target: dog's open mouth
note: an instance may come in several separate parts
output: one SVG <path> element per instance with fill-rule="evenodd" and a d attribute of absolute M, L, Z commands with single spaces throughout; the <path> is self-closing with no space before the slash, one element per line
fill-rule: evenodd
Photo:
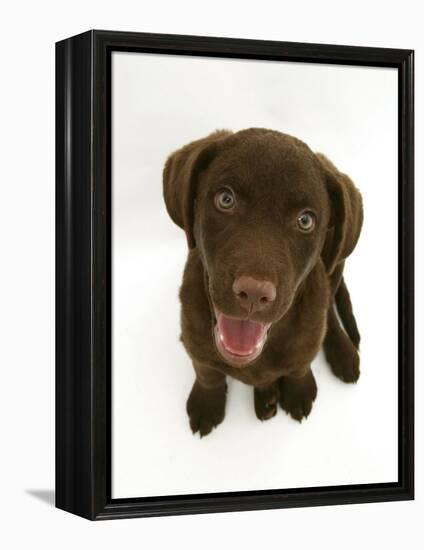
<path fill-rule="evenodd" d="M 214 332 L 216 347 L 224 360 L 234 366 L 241 367 L 245 366 L 255 360 L 261 353 L 266 340 L 270 324 L 265 324 L 249 320 L 231 318 L 226 316 L 220 312 L 215 311 L 216 321 Z"/>

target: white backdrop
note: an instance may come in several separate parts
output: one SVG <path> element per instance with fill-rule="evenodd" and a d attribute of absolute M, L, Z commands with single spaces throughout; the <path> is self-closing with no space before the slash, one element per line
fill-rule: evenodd
<path fill-rule="evenodd" d="M 196 58 L 114 52 L 112 64 L 113 207 L 113 467 L 112 484 L 114 498 L 169 494 L 232 491 L 397 481 L 397 70 L 326 65 Z M 184 405 L 195 376 L 180 339 L 178 292 L 187 251 L 184 233 L 168 217 L 162 197 L 162 169 L 169 152 L 220 127 L 237 130 L 254 126 L 273 128 L 296 136 L 307 142 L 313 150 L 323 152 L 352 177 L 363 194 L 365 221 L 358 247 L 347 262 L 346 277 L 362 337 L 361 352 L 362 375 L 357 385 L 346 385 L 334 377 L 321 354 L 313 363 L 319 394 L 309 418 L 300 425 L 281 411 L 274 419 L 261 423 L 254 414 L 252 388 L 230 379 L 225 422 L 204 439 L 191 435 Z"/>
<path fill-rule="evenodd" d="M 23 548 L 72 550 L 80 546 L 113 550 L 124 545 L 162 549 L 177 548 L 213 550 L 234 544 L 244 549 L 260 549 L 281 544 L 299 549 L 352 550 L 372 546 L 387 549 L 423 547 L 424 478 L 423 473 L 424 454 L 423 343 L 424 217 L 420 215 L 424 197 L 424 161 L 424 73 L 422 69 L 424 50 L 421 4 L 415 0 L 375 2 L 364 0 L 340 3 L 336 0 L 285 2 L 278 0 L 263 0 L 259 3 L 239 0 L 205 3 L 192 0 L 121 1 L 115 2 L 76 0 L 71 5 L 51 0 L 24 1 L 6 4 L 2 10 L 3 29 L 1 35 L 2 85 L 0 89 L 0 143 L 3 154 L 0 166 L 1 189 L 0 216 L 2 267 L 0 271 L 1 329 L 0 361 L 3 377 L 0 387 L 0 422 L 2 437 L 0 466 L 2 528 L 0 534 L 0 544 L 13 550 Z M 416 501 L 369 504 L 113 521 L 94 524 L 53 508 L 54 468 L 54 42 L 91 28 L 219 36 L 416 49 L 417 64 L 416 81 L 416 238 L 416 304 L 416 394 Z M 353 279 L 351 274 L 362 253 L 359 247 L 350 263 L 349 284 Z M 230 413 L 225 422 L 233 423 L 238 416 Z M 358 295 L 355 291 L 355 307 L 359 314 Z"/>

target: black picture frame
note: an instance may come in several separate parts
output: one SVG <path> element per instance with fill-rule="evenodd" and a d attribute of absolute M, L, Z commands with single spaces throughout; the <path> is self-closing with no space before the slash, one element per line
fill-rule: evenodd
<path fill-rule="evenodd" d="M 414 383 L 413 379 L 414 289 L 413 179 L 414 173 L 413 51 L 409 50 L 173 35 L 100 31 L 93 30 L 56 43 L 56 507 L 92 520 L 180 514 L 234 511 L 413 499 L 414 493 Z M 111 498 L 111 201 L 110 157 L 111 153 L 111 54 L 114 50 L 166 54 L 383 67 L 398 69 L 398 140 L 399 168 L 398 172 L 399 222 L 399 349 L 398 482 L 309 488 L 118 499 Z"/>

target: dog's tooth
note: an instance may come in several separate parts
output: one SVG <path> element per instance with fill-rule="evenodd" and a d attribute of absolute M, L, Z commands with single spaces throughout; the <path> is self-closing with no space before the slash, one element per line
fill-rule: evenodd
<path fill-rule="evenodd" d="M 255 349 L 256 350 L 260 349 L 264 344 L 265 342 L 266 337 L 265 336 L 256 344 Z"/>

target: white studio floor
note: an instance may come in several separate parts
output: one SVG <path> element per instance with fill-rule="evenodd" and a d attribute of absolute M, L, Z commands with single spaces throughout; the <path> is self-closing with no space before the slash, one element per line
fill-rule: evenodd
<path fill-rule="evenodd" d="M 391 69 L 225 60 L 118 53 L 112 59 L 113 277 L 113 497 L 215 492 L 397 481 L 397 73 Z M 346 278 L 362 338 L 362 374 L 358 385 L 347 386 L 334 377 L 320 355 L 312 366 L 318 385 L 318 396 L 310 417 L 300 425 L 282 412 L 264 424 L 255 418 L 252 389 L 230 380 L 226 419 L 212 434 L 201 440 L 190 431 L 184 406 L 194 378 L 190 361 L 179 341 L 179 305 L 177 297 L 186 253 L 185 237 L 166 214 L 162 193 L 161 173 L 167 156 L 175 149 L 220 127 L 235 130 L 254 126 L 273 128 L 296 136 L 307 142 L 313 150 L 323 152 L 355 181 L 364 198 L 365 221 L 359 244 L 347 262 Z"/>

